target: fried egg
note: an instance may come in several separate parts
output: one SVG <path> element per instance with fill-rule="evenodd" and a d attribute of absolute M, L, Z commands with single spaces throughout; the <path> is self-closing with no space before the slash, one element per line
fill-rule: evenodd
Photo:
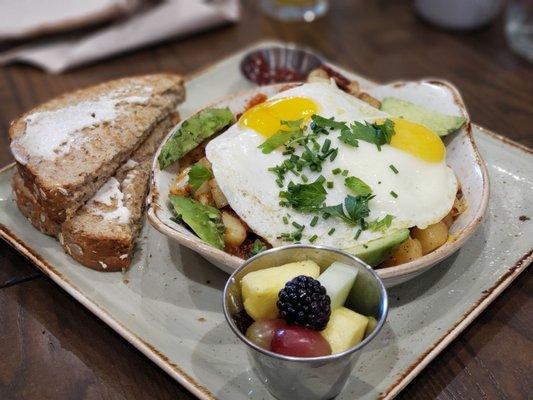
<path fill-rule="evenodd" d="M 366 221 L 379 220 L 390 214 L 394 217 L 390 226 L 380 231 L 365 230 L 358 233 L 359 227 L 349 224 L 338 218 L 321 218 L 310 224 L 316 214 L 298 211 L 280 204 L 279 190 L 286 190 L 287 182 L 302 183 L 303 178 L 288 171 L 281 189 L 276 182 L 276 174 L 269 169 L 281 164 L 286 158 L 283 146 L 265 155 L 259 146 L 282 128 L 283 121 L 301 120 L 308 126 L 313 114 L 349 123 L 382 121 L 388 118 L 387 114 L 337 88 L 334 83 L 307 83 L 282 92 L 245 112 L 237 122 L 225 132 L 209 142 L 206 148 L 206 156 L 211 163 L 216 181 L 233 209 L 253 231 L 274 246 L 287 244 L 282 237 L 296 226 L 304 226 L 300 242 L 334 246 L 343 249 L 378 238 L 396 230 L 416 226 L 422 228 L 439 221 L 451 210 L 457 190 L 457 183 L 454 173 L 445 163 L 446 149 L 438 135 L 424 127 L 403 119 L 393 119 L 395 132 L 390 143 L 379 147 L 360 139 L 356 148 L 339 140 L 339 130 L 331 130 L 328 135 L 320 135 L 317 140 L 321 146 L 327 138 L 331 141 L 330 147 L 339 149 L 335 159 L 323 161 L 321 172 L 303 171 L 309 182 L 313 182 L 321 175 L 331 183 L 327 189 L 326 205 L 336 205 L 343 202 L 346 197 L 353 194 L 345 184 L 346 176 L 357 177 L 371 187 L 374 196 L 368 203 L 370 214 Z"/>

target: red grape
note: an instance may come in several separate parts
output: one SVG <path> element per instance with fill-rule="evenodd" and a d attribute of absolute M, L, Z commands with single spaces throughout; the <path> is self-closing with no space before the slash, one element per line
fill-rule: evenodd
<path fill-rule="evenodd" d="M 246 337 L 252 342 L 261 347 L 265 349 L 270 350 L 271 344 L 272 339 L 276 330 L 285 326 L 286 326 L 286 322 L 281 319 L 272 319 L 270 320 L 264 319 L 256 321 L 247 329 L 246 333 Z"/>
<path fill-rule="evenodd" d="M 315 357 L 329 355 L 331 354 L 331 347 L 324 337 L 318 332 L 304 327 L 287 325 L 276 330 L 271 342 L 271 350 L 276 353 L 290 356 L 303 357 Z"/>

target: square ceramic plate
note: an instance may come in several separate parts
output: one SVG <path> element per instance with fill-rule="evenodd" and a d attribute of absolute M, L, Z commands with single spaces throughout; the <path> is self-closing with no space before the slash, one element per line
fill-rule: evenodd
<path fill-rule="evenodd" d="M 125 273 L 101 273 L 81 267 L 66 255 L 54 240 L 34 230 L 18 211 L 13 201 L 9 183 L 14 167 L 9 166 L 0 172 L 0 236 L 23 254 L 53 280 L 198 397 L 202 399 L 272 399 L 252 373 L 243 347 L 227 326 L 222 313 L 221 294 L 227 275 L 192 251 L 175 244 L 146 224 L 131 270 Z M 484 222 L 477 231 L 459 251 L 415 280 L 390 289 L 391 306 L 388 320 L 381 333 L 361 357 L 340 399 L 391 399 L 411 380 L 526 268 L 533 258 L 531 244 L 533 221 L 520 221 L 522 215 L 532 217 L 531 198 L 533 194 L 533 152 L 474 125 L 473 134 L 486 162 L 492 186 L 488 212 Z M 239 75 L 238 64 L 242 54 L 237 54 L 193 76 L 187 83 L 188 99 L 180 110 L 185 117 L 206 103 L 209 97 L 220 97 L 250 87 Z"/>
<path fill-rule="evenodd" d="M 386 85 L 372 85 L 365 82 L 365 90 L 378 99 L 391 96 L 429 107 L 447 114 L 465 117 L 467 121 L 463 128 L 443 138 L 446 145 L 446 161 L 457 176 L 467 208 L 453 223 L 450 229 L 450 240 L 434 251 L 414 261 L 393 267 L 377 269 L 377 272 L 388 288 L 416 277 L 451 255 L 462 246 L 480 225 L 486 210 L 489 196 L 489 181 L 486 168 L 473 138 L 468 114 L 458 91 L 449 82 L 434 80 L 423 80 L 410 82 L 397 82 Z M 169 191 L 179 169 L 179 162 L 164 170 L 160 169 L 157 160 L 163 146 L 172 137 L 181 122 L 167 136 L 156 153 L 152 168 L 151 186 L 147 201 L 148 205 L 147 217 L 155 228 L 178 243 L 187 247 L 201 255 L 224 271 L 230 273 L 243 264 L 244 260 L 216 248 L 203 241 L 182 224 L 176 223 L 169 199 Z M 210 105 L 221 108 L 228 107 L 236 115 L 243 113 L 247 104 L 260 93 L 269 97 L 286 89 L 287 85 L 280 84 L 253 88 L 247 91 L 232 94 Z M 355 75 L 345 71 L 345 76 L 353 80 L 359 80 Z M 317 242 L 313 244 L 330 244 Z M 343 250 L 350 252 L 349 248 Z"/>

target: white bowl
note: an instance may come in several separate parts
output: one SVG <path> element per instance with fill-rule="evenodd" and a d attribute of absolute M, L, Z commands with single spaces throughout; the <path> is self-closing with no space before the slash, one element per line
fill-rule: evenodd
<path fill-rule="evenodd" d="M 410 280 L 451 255 L 460 248 L 475 231 L 482 221 L 488 204 L 489 186 L 486 168 L 472 137 L 468 114 L 458 91 L 449 83 L 437 80 L 410 82 L 397 82 L 372 88 L 367 92 L 379 99 L 388 96 L 393 96 L 449 114 L 465 116 L 468 121 L 462 129 L 443 138 L 447 149 L 447 163 L 455 172 L 461 185 L 468 206 L 467 210 L 456 219 L 450 230 L 452 239 L 431 253 L 411 262 L 394 267 L 378 269 L 377 273 L 388 287 Z M 172 135 L 179 123 L 167 136 L 158 150 L 153 163 L 149 195 L 147 199 L 147 212 L 149 221 L 156 229 L 176 242 L 193 250 L 224 271 L 231 273 L 242 264 L 244 260 L 213 247 L 201 240 L 187 228 L 173 221 L 173 215 L 168 198 L 169 188 L 177 173 L 178 163 L 165 170 L 160 170 L 157 159 L 163 145 Z M 251 98 L 259 93 L 263 93 L 269 97 L 286 88 L 286 83 L 256 88 L 229 96 L 210 105 L 218 107 L 228 107 L 236 114 L 242 112 Z"/>

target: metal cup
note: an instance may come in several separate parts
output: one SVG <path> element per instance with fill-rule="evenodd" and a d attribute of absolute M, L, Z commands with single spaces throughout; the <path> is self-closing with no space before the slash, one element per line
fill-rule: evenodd
<path fill-rule="evenodd" d="M 321 400 L 330 399 L 338 395 L 345 385 L 348 378 L 362 349 L 376 336 L 384 324 L 388 310 L 388 301 L 385 287 L 380 279 L 370 266 L 353 256 L 342 251 L 330 247 L 305 245 L 290 245 L 265 251 L 248 260 L 232 274 L 225 286 L 223 297 L 223 304 L 225 316 L 231 328 L 247 347 L 249 356 L 253 369 L 272 395 L 281 400 Z M 356 295 L 350 297 L 349 308 L 361 314 L 374 317 L 377 321 L 375 328 L 362 342 L 344 352 L 327 356 L 304 358 L 281 355 L 261 348 L 248 340 L 241 329 L 245 328 L 242 320 L 245 315 L 241 294 L 240 282 L 245 275 L 251 272 L 303 260 L 314 260 L 323 270 L 336 261 L 357 267 L 358 273 L 353 291 Z"/>

